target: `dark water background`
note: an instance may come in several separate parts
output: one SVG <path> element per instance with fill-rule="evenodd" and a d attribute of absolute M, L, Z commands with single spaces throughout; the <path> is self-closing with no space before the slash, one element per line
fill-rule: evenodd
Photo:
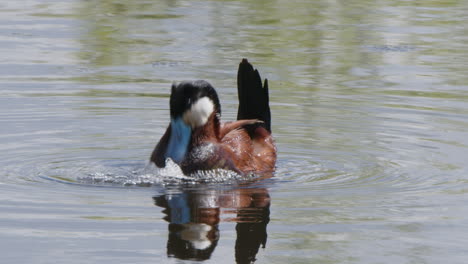
<path fill-rule="evenodd" d="M 178 258 L 208 259 L 205 263 L 227 263 L 256 258 L 258 263 L 466 263 L 468 259 L 468 53 L 468 1 L 319 1 L 105 1 L 37 1 L 1 1 L 0 6 L 0 250 L 3 263 L 186 263 Z M 223 120 L 232 120 L 236 117 L 237 99 L 235 84 L 237 66 L 243 56 L 248 58 L 270 82 L 273 129 L 279 152 L 276 176 L 254 182 L 239 181 L 227 175 L 224 183 L 201 184 L 187 181 L 174 166 L 160 172 L 147 165 L 149 155 L 168 123 L 168 93 L 172 81 L 206 79 L 217 88 L 223 107 Z"/>

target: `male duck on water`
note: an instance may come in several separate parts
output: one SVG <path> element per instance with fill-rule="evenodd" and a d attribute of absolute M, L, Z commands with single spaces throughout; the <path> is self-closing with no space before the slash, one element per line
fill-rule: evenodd
<path fill-rule="evenodd" d="M 271 121 L 269 104 L 268 83 L 266 78 L 263 87 L 261 78 L 258 71 L 244 58 L 239 65 L 237 81 L 239 103 L 237 121 L 220 123 L 221 107 L 216 90 L 205 80 L 187 81 L 172 85 L 170 100 L 170 124 L 151 155 L 151 160 L 159 167 L 165 167 L 168 157 L 180 166 L 183 172 L 188 175 L 200 170 L 227 169 L 243 175 L 250 174 L 263 174 L 273 172 L 276 160 L 276 148 L 271 133 Z"/>

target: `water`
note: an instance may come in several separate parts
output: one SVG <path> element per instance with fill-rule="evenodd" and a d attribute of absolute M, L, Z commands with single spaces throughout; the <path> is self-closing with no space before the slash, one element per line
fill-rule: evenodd
<path fill-rule="evenodd" d="M 466 162 L 468 149 L 468 33 L 466 29 L 468 4 L 462 1 L 290 1 L 97 1 L 3 1 L 0 5 L 0 246 L 4 263 L 185 263 L 184 258 L 203 260 L 207 263 L 231 263 L 257 259 L 255 263 L 466 263 L 468 235 L 468 167 Z M 148 164 L 148 158 L 168 123 L 168 93 L 172 81 L 207 79 L 217 88 L 223 108 L 223 120 L 235 119 L 237 106 L 235 84 L 237 66 L 243 56 L 248 58 L 270 82 L 273 129 L 279 152 L 277 171 L 270 179 L 240 179 L 230 173 L 222 173 L 222 183 L 215 177 L 193 180 L 182 175 L 176 165 L 160 171 Z"/>

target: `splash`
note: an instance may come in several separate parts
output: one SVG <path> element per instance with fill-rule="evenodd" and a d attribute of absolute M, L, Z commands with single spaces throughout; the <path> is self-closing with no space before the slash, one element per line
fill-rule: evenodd
<path fill-rule="evenodd" d="M 202 171 L 198 171 L 189 175 L 184 175 L 180 167 L 170 159 L 167 159 L 165 168 L 158 168 L 152 163 L 147 164 L 144 168 L 130 169 L 120 168 L 119 170 L 107 168 L 103 168 L 99 171 L 89 172 L 84 175 L 77 178 L 78 182 L 86 184 L 111 185 L 130 186 L 177 185 L 181 184 L 192 185 L 203 183 L 235 183 L 241 181 L 246 181 L 254 179 L 258 177 L 254 175 L 241 175 L 229 170 L 218 169 Z"/>

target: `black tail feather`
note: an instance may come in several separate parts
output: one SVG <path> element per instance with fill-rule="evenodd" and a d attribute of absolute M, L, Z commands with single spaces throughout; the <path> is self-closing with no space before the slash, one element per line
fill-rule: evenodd
<path fill-rule="evenodd" d="M 239 65 L 237 84 L 238 88 L 239 105 L 237 118 L 238 120 L 245 119 L 257 119 L 263 121 L 260 125 L 264 126 L 267 130 L 271 132 L 271 117 L 269 103 L 268 81 L 265 79 L 263 87 L 261 78 L 257 70 L 244 58 Z"/>

